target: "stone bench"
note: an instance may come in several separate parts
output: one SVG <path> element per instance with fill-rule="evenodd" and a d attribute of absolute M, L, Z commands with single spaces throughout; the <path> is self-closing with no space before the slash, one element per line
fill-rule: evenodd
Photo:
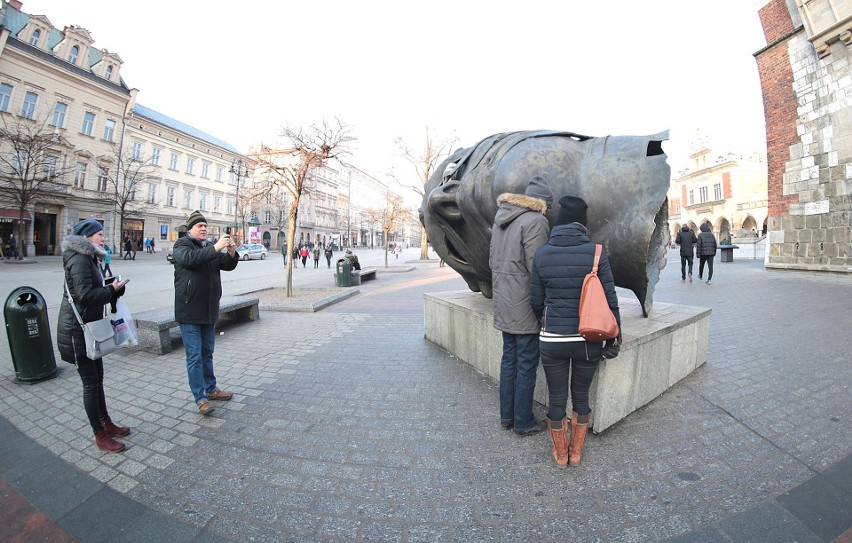
<path fill-rule="evenodd" d="M 171 330 L 178 327 L 173 307 L 169 307 L 141 312 L 134 315 L 139 343 L 138 349 L 158 354 L 165 354 L 173 351 Z M 222 323 L 255 321 L 259 319 L 259 298 L 255 297 L 235 296 L 223 296 L 220 301 L 219 316 L 217 326 Z"/>
<path fill-rule="evenodd" d="M 376 275 L 377 269 L 373 267 L 366 267 L 359 270 L 351 270 L 351 285 L 355 286 L 357 285 L 361 285 L 363 281 L 372 280 L 376 279 Z"/>
<path fill-rule="evenodd" d="M 706 362 L 711 314 L 711 309 L 655 302 L 648 318 L 644 318 L 637 299 L 619 297 L 624 343 L 618 357 L 610 360 L 601 360 L 590 390 L 593 432 L 600 433 L 653 400 Z M 499 382 L 502 351 L 502 333 L 493 327 L 493 301 L 478 293 L 467 291 L 424 293 L 424 318 L 425 338 L 443 348 L 460 360 Z M 539 364 L 533 398 L 544 406 L 548 403 L 546 382 L 543 370 Z"/>

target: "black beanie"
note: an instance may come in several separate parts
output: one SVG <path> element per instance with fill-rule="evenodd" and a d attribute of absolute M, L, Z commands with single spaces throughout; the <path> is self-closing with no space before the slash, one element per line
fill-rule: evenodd
<path fill-rule="evenodd" d="M 103 230 L 103 226 L 99 221 L 92 219 L 85 219 L 76 224 L 73 229 L 73 234 L 82 236 L 87 238 Z"/>
<path fill-rule="evenodd" d="M 556 225 L 568 224 L 576 222 L 581 224 L 587 227 L 587 211 L 588 207 L 585 201 L 581 198 L 573 196 L 564 196 L 559 200 L 560 208 L 557 216 Z"/>
<path fill-rule="evenodd" d="M 188 230 L 192 228 L 196 224 L 202 222 L 206 223 L 207 222 L 205 218 L 199 210 L 195 210 L 190 216 L 188 220 L 186 225 Z"/>

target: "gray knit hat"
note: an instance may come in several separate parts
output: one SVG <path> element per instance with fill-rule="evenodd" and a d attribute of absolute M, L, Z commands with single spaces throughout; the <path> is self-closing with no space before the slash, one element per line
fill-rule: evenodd
<path fill-rule="evenodd" d="M 553 203 L 553 194 L 546 180 L 539 176 L 534 176 L 531 180 L 524 193 L 525 195 L 542 200 L 550 207 Z"/>
<path fill-rule="evenodd" d="M 103 230 L 103 225 L 99 221 L 92 219 L 85 219 L 76 224 L 73 229 L 73 234 L 82 236 L 87 238 Z"/>

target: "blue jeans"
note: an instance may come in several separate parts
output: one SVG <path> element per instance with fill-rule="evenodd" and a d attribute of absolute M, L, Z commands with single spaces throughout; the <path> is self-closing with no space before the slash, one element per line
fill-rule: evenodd
<path fill-rule="evenodd" d="M 216 380 L 213 368 L 213 356 L 215 340 L 215 324 L 205 325 L 181 323 L 179 325 L 186 354 L 186 363 L 189 385 L 196 403 L 203 399 L 207 399 L 207 392 L 211 391 L 216 388 Z"/>
<path fill-rule="evenodd" d="M 503 331 L 503 353 L 501 361 L 500 382 L 500 413 L 501 421 L 514 421 L 514 429 L 520 431 L 531 428 L 535 423 L 532 409 L 533 395 L 539 358 L 539 334 L 511 334 Z"/>
<path fill-rule="evenodd" d="M 572 410 L 580 415 L 590 414 L 589 394 L 592 381 L 599 365 L 601 348 L 600 343 L 590 344 L 583 342 L 551 343 L 544 342 L 541 348 L 541 359 L 547 382 L 549 395 L 548 418 L 553 421 L 560 421 L 566 417 L 569 387 L 570 381 L 570 394 L 572 402 Z"/>

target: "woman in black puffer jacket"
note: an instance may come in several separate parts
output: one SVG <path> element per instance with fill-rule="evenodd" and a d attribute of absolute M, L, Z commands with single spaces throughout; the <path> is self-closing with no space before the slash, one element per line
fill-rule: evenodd
<path fill-rule="evenodd" d="M 589 240 L 587 228 L 587 204 L 581 198 L 566 196 L 559 200 L 560 209 L 548 243 L 537 250 L 533 262 L 530 303 L 540 322 L 540 352 L 549 392 L 548 424 L 553 444 L 553 455 L 558 467 L 580 464 L 590 415 L 589 390 L 601 357 L 612 358 L 618 355 L 622 336 L 604 343 L 588 343 L 578 334 L 579 320 L 579 302 L 584 278 L 592 270 L 596 245 Z M 603 250 L 599 262 L 598 273 L 612 311 L 621 329 L 620 315 L 613 277 L 607 254 Z M 569 383 L 572 401 L 571 438 L 568 444 L 566 413 Z"/>
<path fill-rule="evenodd" d="M 98 221 L 87 219 L 74 226 L 73 235 L 68 236 L 62 241 L 64 279 L 83 322 L 91 322 L 103 318 L 105 306 L 124 294 L 125 287 L 118 288 L 115 282 L 108 286 L 103 286 L 103 277 L 97 261 L 105 256 L 103 227 Z M 113 452 L 119 452 L 125 449 L 125 445 L 110 436 L 127 436 L 131 429 L 113 424 L 107 411 L 103 386 L 103 359 L 91 360 L 87 356 L 83 330 L 68 300 L 68 294 L 63 286 L 63 297 L 60 308 L 57 332 L 57 343 L 62 360 L 76 365 L 83 384 L 83 402 L 86 413 L 94 433 L 97 446 Z"/>

